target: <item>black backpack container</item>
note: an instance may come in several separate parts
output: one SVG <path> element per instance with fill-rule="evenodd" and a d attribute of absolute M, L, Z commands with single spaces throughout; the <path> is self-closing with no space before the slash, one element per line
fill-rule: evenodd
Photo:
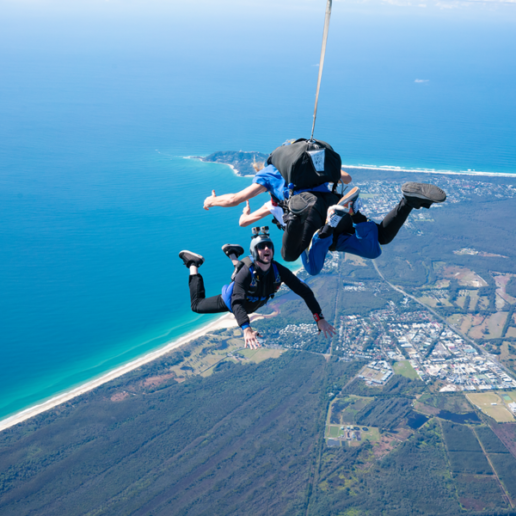
<path fill-rule="evenodd" d="M 340 180 L 341 172 L 341 158 L 328 143 L 318 140 L 297 139 L 294 143 L 276 148 L 270 155 L 267 161 L 278 169 L 287 184 L 294 183 L 296 191 L 316 187 L 328 182 L 336 184 Z"/>

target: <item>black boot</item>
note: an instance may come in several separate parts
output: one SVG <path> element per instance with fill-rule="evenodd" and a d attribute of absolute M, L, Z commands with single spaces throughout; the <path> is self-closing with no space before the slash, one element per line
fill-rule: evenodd
<path fill-rule="evenodd" d="M 204 259 L 201 255 L 184 250 L 179 253 L 179 259 L 180 257 L 183 261 L 186 267 L 188 268 L 192 265 L 199 267 L 204 263 Z"/>
<path fill-rule="evenodd" d="M 422 183 L 409 182 L 402 185 L 402 192 L 409 206 L 415 209 L 426 208 L 428 209 L 434 203 L 440 203 L 446 201 L 446 193 L 441 189 L 435 185 Z"/>
<path fill-rule="evenodd" d="M 222 250 L 229 258 L 231 254 L 234 254 L 237 258 L 243 254 L 244 250 L 242 246 L 235 244 L 226 244 L 222 246 Z"/>

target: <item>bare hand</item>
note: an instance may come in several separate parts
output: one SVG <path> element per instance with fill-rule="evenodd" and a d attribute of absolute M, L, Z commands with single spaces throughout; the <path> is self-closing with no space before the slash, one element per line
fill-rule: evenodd
<path fill-rule="evenodd" d="M 210 206 L 211 208 L 213 204 L 213 201 L 216 196 L 215 190 L 212 190 L 212 195 L 208 197 L 205 199 L 203 208 L 206 210 L 209 210 Z"/>
<path fill-rule="evenodd" d="M 318 328 L 320 332 L 322 332 L 325 338 L 328 338 L 334 335 L 336 332 L 335 328 L 331 325 L 324 319 L 320 319 L 317 323 Z"/>
<path fill-rule="evenodd" d="M 251 212 L 249 201 L 249 200 L 246 201 L 246 205 L 243 209 L 243 215 L 249 215 Z"/>
<path fill-rule="evenodd" d="M 256 349 L 260 347 L 262 347 L 261 346 L 257 339 L 260 335 L 259 335 L 258 331 L 253 331 L 251 327 L 249 327 L 244 330 L 244 335 L 245 345 L 246 349 L 248 347 L 251 349 Z"/>
<path fill-rule="evenodd" d="M 341 180 L 343 184 L 348 184 L 352 182 L 352 177 L 347 172 L 342 169 L 341 170 Z"/>

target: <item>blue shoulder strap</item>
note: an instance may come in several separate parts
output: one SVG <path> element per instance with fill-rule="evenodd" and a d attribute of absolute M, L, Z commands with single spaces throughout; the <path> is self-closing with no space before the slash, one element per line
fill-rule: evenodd
<path fill-rule="evenodd" d="M 278 270 L 275 262 L 273 262 L 274 278 L 275 276 L 274 283 L 281 283 L 282 281 Z"/>

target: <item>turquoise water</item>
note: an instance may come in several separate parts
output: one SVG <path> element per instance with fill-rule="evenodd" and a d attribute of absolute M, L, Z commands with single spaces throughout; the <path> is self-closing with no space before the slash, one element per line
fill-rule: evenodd
<path fill-rule="evenodd" d="M 109 370 L 202 325 L 214 317 L 198 316 L 189 310 L 186 270 L 176 255 L 182 249 L 191 249 L 207 257 L 203 270 L 209 295 L 218 293 L 232 271 L 219 246 L 229 241 L 248 244 L 248 231 L 236 226 L 240 209 L 203 211 L 201 203 L 214 187 L 220 193 L 239 190 L 249 184 L 249 179 L 236 177 L 228 167 L 183 158 L 223 150 L 254 150 L 267 152 L 289 137 L 307 136 L 310 129 L 322 22 L 310 9 L 269 17 L 257 11 L 248 16 L 217 16 L 216 12 L 195 18 L 188 10 L 177 16 L 84 16 L 79 14 L 26 16 L 14 10 L 0 20 L 0 239 L 0 417 L 4 417 Z M 471 11 L 461 13 L 382 10 L 376 13 L 335 7 L 315 135 L 332 143 L 346 163 L 516 173 L 516 56 L 513 12 Z"/>

